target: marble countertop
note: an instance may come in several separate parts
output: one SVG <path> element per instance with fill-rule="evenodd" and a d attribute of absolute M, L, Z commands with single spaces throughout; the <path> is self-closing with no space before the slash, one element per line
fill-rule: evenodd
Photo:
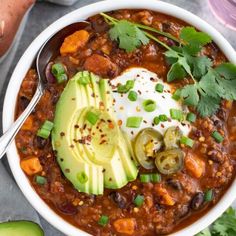
<path fill-rule="evenodd" d="M 21 56 L 25 50 L 36 36 L 50 24 L 57 19 L 67 13 L 82 6 L 98 1 L 94 0 L 80 0 L 72 6 L 68 7 L 56 5 L 49 3 L 41 1 L 36 3 L 29 14 L 24 31 L 21 38 L 18 43 L 18 48 L 9 68 L 9 73 L 5 78 L 9 78 L 16 64 Z M 236 32 L 226 28 L 216 20 L 212 14 L 209 9 L 207 0 L 164 0 L 167 2 L 177 5 L 190 11 L 199 16 L 220 31 L 236 50 Z M 59 232 L 51 226 L 44 220 L 40 218 L 41 223 L 45 231 L 46 236 L 61 236 L 65 235 Z M 6 79 L 0 83 L 1 93 L 0 102 L 2 106 L 5 91 L 8 83 L 8 79 Z"/>

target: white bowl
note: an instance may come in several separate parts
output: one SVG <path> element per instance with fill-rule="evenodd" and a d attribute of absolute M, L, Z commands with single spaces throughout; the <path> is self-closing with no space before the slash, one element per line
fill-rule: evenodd
<path fill-rule="evenodd" d="M 193 14 L 176 6 L 159 1 L 153 0 L 139 0 L 135 1 L 121 0 L 118 1 L 110 0 L 95 3 L 76 10 L 64 16 L 52 24 L 47 28 L 32 42 L 19 61 L 13 73 L 8 86 L 4 101 L 3 116 L 3 128 L 5 132 L 10 127 L 14 120 L 15 109 L 18 91 L 19 91 L 21 83 L 26 73 L 31 66 L 37 52 L 46 39 L 59 30 L 67 25 L 77 21 L 80 21 L 98 13 L 112 10 L 128 8 L 133 9 L 148 9 L 170 15 L 183 20 L 194 26 L 200 30 L 208 33 L 231 62 L 236 64 L 236 58 L 234 50 L 223 36 L 210 25 Z M 8 160 L 12 172 L 17 183 L 25 196 L 35 209 L 50 223 L 59 230 L 66 234 L 71 236 L 88 235 L 88 234 L 70 224 L 64 220 L 48 207 L 48 206 L 38 195 L 34 190 L 20 167 L 19 158 L 15 143 L 13 142 L 7 152 Z M 197 221 L 177 232 L 172 234 L 174 236 L 190 236 L 195 234 L 205 228 L 217 218 L 231 205 L 235 198 L 236 188 L 236 180 L 234 182 L 215 207 Z"/>

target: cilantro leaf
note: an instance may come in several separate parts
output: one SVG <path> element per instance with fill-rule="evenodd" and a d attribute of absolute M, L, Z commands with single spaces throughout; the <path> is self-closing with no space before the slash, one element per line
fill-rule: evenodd
<path fill-rule="evenodd" d="M 219 109 L 220 101 L 220 97 L 213 97 L 206 95 L 202 95 L 200 100 L 197 106 L 197 110 L 199 114 L 203 117 L 211 116 L 213 114 Z"/>
<path fill-rule="evenodd" d="M 222 63 L 222 64 L 216 67 L 215 69 L 219 74 L 227 79 L 236 79 L 236 65 L 235 65 L 231 63 Z"/>
<path fill-rule="evenodd" d="M 178 62 L 177 62 L 173 64 L 167 75 L 167 80 L 168 82 L 172 82 L 174 80 L 178 79 L 182 79 L 186 76 L 186 72 L 185 71 L 182 67 Z"/>
<path fill-rule="evenodd" d="M 197 32 L 195 28 L 193 27 L 185 27 L 181 30 L 180 35 L 180 37 L 185 43 L 194 45 L 199 46 L 203 46 L 211 42 L 212 41 L 211 37 L 207 34 L 203 32 Z"/>
<path fill-rule="evenodd" d="M 184 104 L 190 106 L 196 106 L 198 104 L 199 100 L 199 95 L 197 89 L 197 88 L 194 84 L 192 85 L 187 85 L 182 89 L 181 90 L 181 96 L 183 99 Z"/>
<path fill-rule="evenodd" d="M 222 92 L 222 87 L 219 86 L 216 82 L 214 72 L 211 70 L 209 70 L 201 79 L 198 84 L 200 90 L 203 95 L 207 95 L 216 98 L 220 96 L 221 96 Z"/>
<path fill-rule="evenodd" d="M 110 38 L 119 42 L 119 47 L 126 50 L 126 52 L 131 52 L 143 44 L 145 45 L 149 43 L 149 38 L 145 35 L 143 31 L 142 31 L 134 24 L 126 20 L 121 20 L 115 24 L 109 31 Z"/>
<path fill-rule="evenodd" d="M 207 228 L 203 230 L 194 236 L 212 236 L 212 235 L 209 228 Z"/>
<path fill-rule="evenodd" d="M 212 66 L 212 62 L 209 58 L 205 56 L 195 57 L 190 56 L 188 57 L 187 57 L 190 64 L 192 68 L 193 72 L 193 76 L 198 79 L 205 75 L 208 69 Z"/>

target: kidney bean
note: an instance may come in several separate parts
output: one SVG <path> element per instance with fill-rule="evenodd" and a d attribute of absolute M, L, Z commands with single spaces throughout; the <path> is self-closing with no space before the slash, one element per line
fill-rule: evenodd
<path fill-rule="evenodd" d="M 75 215 L 77 212 L 77 208 L 74 206 L 69 202 L 65 202 L 59 205 L 57 205 L 58 210 L 62 212 L 63 214 L 68 215 Z"/>
<path fill-rule="evenodd" d="M 199 192 L 195 194 L 192 199 L 190 203 L 190 205 L 191 209 L 196 210 L 200 209 L 204 201 L 204 194 L 201 192 Z"/>

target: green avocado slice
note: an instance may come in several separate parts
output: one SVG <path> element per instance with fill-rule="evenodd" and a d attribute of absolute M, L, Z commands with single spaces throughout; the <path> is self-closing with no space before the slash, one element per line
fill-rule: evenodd
<path fill-rule="evenodd" d="M 25 221 L 21 220 L 23 221 L 16 221 L 0 223 L 0 236 L 44 236 L 44 232 L 43 231 L 39 225 L 33 222 L 29 221 Z"/>
<path fill-rule="evenodd" d="M 113 99 L 108 80 L 100 78 L 86 71 L 77 73 L 68 83 L 61 95 L 56 107 L 54 122 L 54 128 L 52 132 L 52 144 L 56 154 L 58 162 L 65 176 L 74 186 L 79 191 L 92 194 L 103 194 L 104 187 L 114 189 L 120 188 L 136 178 L 138 171 L 136 166 L 131 158 L 130 152 L 126 144 L 126 142 L 116 121 L 113 110 Z M 90 123 L 86 116 L 88 112 L 96 113 L 99 117 L 95 125 Z M 86 84 L 80 82 L 81 76 L 86 76 L 90 75 L 90 82 Z"/>

